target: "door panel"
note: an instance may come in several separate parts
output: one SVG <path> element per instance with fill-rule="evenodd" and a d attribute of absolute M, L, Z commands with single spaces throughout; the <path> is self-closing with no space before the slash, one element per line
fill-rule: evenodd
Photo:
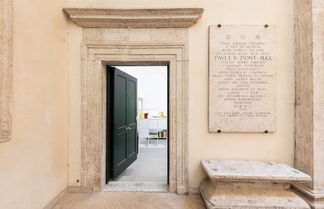
<path fill-rule="evenodd" d="M 127 125 L 127 114 L 125 110 L 126 110 L 127 104 L 127 79 L 119 75 L 116 76 L 115 86 L 114 90 L 117 90 L 116 94 L 114 94 L 115 98 L 116 105 L 114 109 L 115 110 L 117 111 L 115 120 L 118 128 L 124 127 L 124 130 Z"/>
<path fill-rule="evenodd" d="M 137 159 L 137 122 L 136 118 L 137 114 L 137 79 L 121 71 L 116 68 L 109 68 L 112 74 L 113 81 L 112 90 L 112 100 L 113 98 L 111 113 L 112 111 L 113 118 L 111 123 L 112 127 L 111 144 L 112 159 L 111 168 L 111 175 L 113 179 L 119 175 L 130 165 Z"/>
<path fill-rule="evenodd" d="M 125 147 L 127 143 L 127 135 L 125 131 L 124 133 L 117 134 L 116 140 L 116 147 L 115 147 L 118 151 L 119 152 L 115 152 L 115 160 L 116 166 L 117 168 L 121 166 L 127 159 L 127 149 L 126 151 Z"/>
<path fill-rule="evenodd" d="M 129 156 L 127 157 L 131 157 L 137 153 L 137 144 L 135 138 L 136 140 L 137 134 L 137 123 L 136 119 L 137 111 L 137 104 L 136 106 L 137 100 L 137 84 L 136 80 L 130 79 L 129 78 L 128 87 L 127 95 L 128 97 L 128 104 L 127 102 L 128 107 L 127 109 L 128 111 L 127 118 L 129 130 L 128 135 L 128 152 Z"/>
<path fill-rule="evenodd" d="M 121 165 L 127 160 L 127 151 L 124 146 L 127 146 L 127 131 L 126 133 L 127 121 L 126 111 L 127 100 L 126 95 L 127 97 L 127 78 L 124 77 L 118 74 L 115 75 L 114 90 L 118 90 L 118 92 L 114 93 L 114 104 L 115 102 L 113 114 L 114 112 L 115 134 L 115 139 L 113 143 L 114 145 L 114 163 L 116 166 L 117 171 Z"/>

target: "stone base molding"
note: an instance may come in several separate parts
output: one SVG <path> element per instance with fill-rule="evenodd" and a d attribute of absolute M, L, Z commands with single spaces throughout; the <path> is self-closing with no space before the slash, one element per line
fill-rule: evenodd
<path fill-rule="evenodd" d="M 301 196 L 305 201 L 307 201 L 311 208 L 316 209 L 324 209 L 324 191 L 314 190 L 307 186 L 302 184 L 297 184 L 293 185 L 293 188 L 297 194 Z"/>
<path fill-rule="evenodd" d="M 44 208 L 45 209 L 52 209 L 56 204 L 62 200 L 67 193 L 68 192 L 67 188 L 64 188 L 61 192 L 54 197 Z"/>
<path fill-rule="evenodd" d="M 290 189 L 290 185 L 294 182 L 303 182 L 310 181 L 310 177 L 308 175 L 286 165 L 272 162 L 244 161 L 209 160 L 208 160 L 206 161 L 202 161 L 202 165 L 208 176 L 201 184 L 201 194 L 208 209 L 220 209 L 235 208 L 239 209 L 252 208 L 258 209 L 262 208 L 273 209 L 283 208 L 296 209 L 309 209 L 310 207 L 307 203 Z"/>
<path fill-rule="evenodd" d="M 68 186 L 67 188 L 67 192 L 70 193 L 81 193 L 82 191 L 82 190 L 81 186 Z"/>
<path fill-rule="evenodd" d="M 258 209 L 262 208 L 273 209 L 283 208 L 296 209 L 310 209 L 309 205 L 289 189 L 289 184 L 264 183 L 260 183 L 250 182 L 252 183 L 244 182 L 214 182 L 209 179 L 205 179 L 201 185 L 201 193 L 206 205 L 207 209 L 225 209 L 229 208 L 233 209 L 238 208 L 238 209 L 245 208 L 253 208 Z"/>
<path fill-rule="evenodd" d="M 13 4 L 12 0 L 0 0 L 0 142 L 7 141 L 11 139 L 12 131 L 12 95 L 13 75 L 12 71 L 13 61 Z"/>

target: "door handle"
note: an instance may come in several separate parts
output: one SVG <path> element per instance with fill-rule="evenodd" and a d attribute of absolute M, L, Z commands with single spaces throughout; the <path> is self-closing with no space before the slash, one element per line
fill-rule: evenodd
<path fill-rule="evenodd" d="M 129 127 L 124 128 L 127 130 L 125 131 L 133 130 L 131 129 L 133 128 Z"/>

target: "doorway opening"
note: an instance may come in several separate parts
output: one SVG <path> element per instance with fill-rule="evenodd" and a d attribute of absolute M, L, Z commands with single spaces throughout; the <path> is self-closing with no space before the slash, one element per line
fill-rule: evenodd
<path fill-rule="evenodd" d="M 106 190 L 111 191 L 169 191 L 169 135 L 168 120 L 169 110 L 168 93 L 169 89 L 168 78 L 168 66 L 107 66 L 107 126 L 106 131 L 107 135 L 106 148 Z"/>

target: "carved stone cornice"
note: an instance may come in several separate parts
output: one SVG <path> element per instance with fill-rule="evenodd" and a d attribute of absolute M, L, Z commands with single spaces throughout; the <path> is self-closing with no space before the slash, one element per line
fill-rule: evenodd
<path fill-rule="evenodd" d="M 161 9 L 104 9 L 82 8 L 65 8 L 64 10 L 71 20 L 79 26 L 87 28 L 187 28 L 195 24 L 202 15 L 204 9 L 200 8 L 183 8 Z"/>

